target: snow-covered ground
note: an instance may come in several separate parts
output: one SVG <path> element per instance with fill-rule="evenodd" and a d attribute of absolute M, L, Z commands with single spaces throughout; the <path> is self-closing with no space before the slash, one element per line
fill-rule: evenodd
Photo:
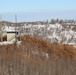
<path fill-rule="evenodd" d="M 0 46 L 1 45 L 13 44 L 13 42 L 0 42 Z"/>
<path fill-rule="evenodd" d="M 24 26 L 20 27 L 21 32 L 24 36 L 24 34 L 29 35 L 35 36 L 40 38 L 41 39 L 45 39 L 51 42 L 55 42 L 69 44 L 75 44 L 76 46 L 76 31 L 72 29 L 75 27 L 73 26 L 67 26 L 69 25 L 65 26 L 64 26 L 60 24 L 56 23 L 57 24 L 53 24 L 41 25 L 34 25 L 30 24 L 28 25 L 24 24 Z M 10 30 L 8 31 L 15 30 L 15 27 L 7 27 L 7 26 L 2 29 L 5 31 L 7 31 Z"/>
<path fill-rule="evenodd" d="M 0 42 L 0 45 L 5 45 L 10 44 L 14 44 L 14 42 L 10 42 L 4 41 L 6 42 Z M 17 44 L 20 44 L 21 42 L 22 41 L 18 41 Z"/>
<path fill-rule="evenodd" d="M 65 43 L 69 43 L 67 44 L 71 43 L 76 44 L 76 31 L 72 30 L 73 26 L 70 28 L 67 26 L 65 29 L 62 25 L 58 24 L 54 24 L 42 25 L 28 25 L 27 27 L 26 23 L 24 29 L 24 34 L 28 34 L 40 37 L 41 38 L 49 40 L 51 42 Z"/>

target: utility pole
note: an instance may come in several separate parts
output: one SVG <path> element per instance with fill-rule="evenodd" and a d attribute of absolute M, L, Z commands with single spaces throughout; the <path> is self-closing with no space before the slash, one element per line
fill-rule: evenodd
<path fill-rule="evenodd" d="M 2 16 L 0 14 L 0 31 L 1 43 L 3 41 L 2 36 Z"/>
<path fill-rule="evenodd" d="M 15 41 L 17 44 L 17 30 L 16 32 L 17 29 L 17 25 L 16 27 L 17 23 L 17 15 L 15 15 Z"/>

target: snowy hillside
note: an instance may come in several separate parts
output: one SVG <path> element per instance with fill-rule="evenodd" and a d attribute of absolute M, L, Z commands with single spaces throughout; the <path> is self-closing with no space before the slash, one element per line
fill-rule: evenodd
<path fill-rule="evenodd" d="M 39 37 L 40 38 L 46 39 L 51 42 L 65 43 L 70 43 L 68 44 L 72 43 L 70 44 L 76 44 L 76 31 L 72 29 L 75 27 L 73 26 L 68 26 L 64 27 L 64 26 L 59 24 L 55 24 L 41 25 L 26 25 L 25 23 L 24 29 L 25 30 L 23 30 L 25 34 L 28 34 Z"/>
<path fill-rule="evenodd" d="M 76 44 L 76 32 L 75 28 L 76 26 L 62 25 L 57 23 L 55 24 L 51 24 L 41 25 L 37 25 L 27 24 L 29 25 L 25 24 L 23 25 L 25 26 L 19 27 L 23 35 L 26 34 L 26 35 L 30 35 L 38 37 L 41 39 L 45 39 L 51 42 L 65 43 L 65 44 L 69 43 L 67 44 Z M 12 30 L 16 29 L 13 27 L 9 27 L 11 26 L 7 27 L 2 28 L 6 31 L 11 29 Z"/>

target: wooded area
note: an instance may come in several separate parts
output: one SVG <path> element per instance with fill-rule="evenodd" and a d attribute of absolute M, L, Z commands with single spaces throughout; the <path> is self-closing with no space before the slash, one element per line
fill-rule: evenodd
<path fill-rule="evenodd" d="M 72 47 L 74 46 L 64 44 L 52 43 L 50 43 L 45 40 L 41 40 L 35 37 L 28 36 L 24 36 L 20 38 L 22 38 L 22 40 L 21 44 L 16 45 L 16 44 L 0 45 L 0 75 L 75 75 L 76 73 L 76 48 Z"/>

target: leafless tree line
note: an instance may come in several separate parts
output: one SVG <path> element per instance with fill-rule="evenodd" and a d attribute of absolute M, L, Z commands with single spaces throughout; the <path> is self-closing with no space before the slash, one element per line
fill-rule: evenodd
<path fill-rule="evenodd" d="M 60 46 L 60 49 L 57 43 L 52 45 L 53 44 L 49 44 L 45 41 L 39 40 L 35 38 L 33 39 L 34 38 L 29 38 L 29 36 L 28 36 L 24 38 L 22 43 L 19 45 L 0 45 L 0 75 L 76 75 L 76 61 L 75 52 L 76 52 L 75 48 L 72 48 L 72 46 L 66 46 L 64 47 Z M 48 56 L 46 56 L 46 53 L 48 53 Z M 57 57 L 60 55 L 61 55 L 61 57 Z M 62 50 L 63 48 L 64 50 L 64 51 Z M 61 52 L 60 50 L 61 48 Z"/>

